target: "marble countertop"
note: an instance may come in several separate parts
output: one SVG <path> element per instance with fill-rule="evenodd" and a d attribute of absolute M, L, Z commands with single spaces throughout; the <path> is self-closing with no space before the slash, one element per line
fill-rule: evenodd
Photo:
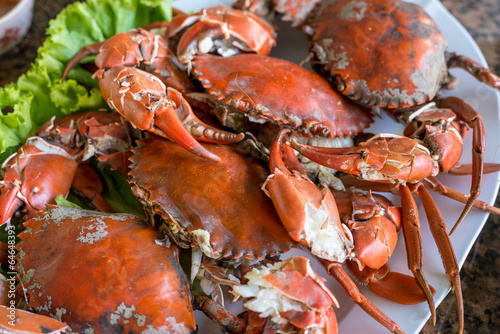
<path fill-rule="evenodd" d="M 465 303 L 465 333 L 492 333 L 500 329 L 500 304 L 499 300 L 500 292 L 500 217 L 490 216 L 483 230 L 473 247 L 461 271 L 462 286 Z M 462 23 L 471 34 L 483 52 L 490 67 L 496 74 L 500 74 L 500 1 L 496 0 L 442 0 L 443 5 Z M 42 43 L 48 20 L 54 17 L 63 6 L 75 0 L 58 0 L 50 1 L 35 0 L 34 21 L 25 39 L 16 47 L 5 55 L 0 56 L 0 86 L 16 80 L 18 76 L 25 72 L 35 58 L 37 47 Z M 439 333 L 458 333 L 458 323 L 456 317 L 456 307 L 453 295 L 449 294 L 437 309 L 438 314 L 436 327 L 429 321 L 422 330 L 422 334 Z M 500 207 L 500 195 L 496 202 L 495 206 Z"/>

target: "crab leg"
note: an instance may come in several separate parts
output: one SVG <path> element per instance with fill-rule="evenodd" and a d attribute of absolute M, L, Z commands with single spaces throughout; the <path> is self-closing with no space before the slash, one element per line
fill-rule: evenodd
<path fill-rule="evenodd" d="M 483 170 L 483 161 L 485 146 L 485 134 L 481 116 L 470 106 L 461 99 L 456 97 L 449 97 L 439 100 L 439 106 L 443 108 L 448 108 L 453 110 L 460 120 L 464 122 L 473 129 L 472 166 L 472 183 L 469 198 L 460 216 L 450 232 L 451 235 L 456 230 L 467 214 L 480 193 Z"/>
<path fill-rule="evenodd" d="M 372 291 L 389 300 L 402 304 L 408 305 L 420 303 L 426 301 L 426 297 L 417 283 L 414 277 L 396 272 L 391 272 L 388 264 L 385 264 L 378 269 L 373 269 L 366 266 L 361 270 L 355 261 L 346 261 L 346 265 L 350 272 L 358 279 L 367 284 Z M 431 290 L 434 295 L 435 289 L 431 286 Z"/>
<path fill-rule="evenodd" d="M 447 172 L 454 175 L 472 175 L 474 166 L 472 165 L 474 164 L 458 164 L 452 168 Z M 500 171 L 500 164 L 496 163 L 483 163 L 483 174 L 488 174 L 498 172 Z"/>
<path fill-rule="evenodd" d="M 415 192 L 422 201 L 428 219 L 429 225 L 431 231 L 442 258 L 442 262 L 446 272 L 450 279 L 455 296 L 458 310 L 459 322 L 459 333 L 463 333 L 464 323 L 464 318 L 463 299 L 458 265 L 451 241 L 446 229 L 446 225 L 438 208 L 437 205 L 424 185 L 420 184 L 416 187 Z"/>
<path fill-rule="evenodd" d="M 121 66 L 117 66 L 105 71 L 100 79 L 100 86 L 103 96 L 110 106 L 117 111 L 139 129 L 149 131 L 161 136 L 171 139 L 192 153 L 214 161 L 221 161 L 218 157 L 204 148 L 194 137 L 202 141 L 222 143 L 234 143 L 243 140 L 244 134 L 234 134 L 214 128 L 202 122 L 194 114 L 180 92 L 172 88 L 168 88 L 156 77 L 139 69 Z"/>
<path fill-rule="evenodd" d="M 234 333 L 242 333 L 244 328 L 242 328 L 245 323 L 241 321 L 234 314 L 225 309 L 222 305 L 215 301 L 205 296 L 195 295 L 194 298 L 193 305 L 194 309 L 200 310 L 212 320 L 217 323 L 221 326 L 223 332 Z"/>
<path fill-rule="evenodd" d="M 482 66 L 476 62 L 469 58 L 464 56 L 458 55 L 453 52 L 446 52 L 447 64 L 448 68 L 461 68 L 465 70 L 472 75 L 479 81 L 484 83 L 493 88 L 500 89 L 500 78 L 490 71 L 489 69 Z"/>
<path fill-rule="evenodd" d="M 405 332 L 393 321 L 389 318 L 364 296 L 360 293 L 356 285 L 342 267 L 340 263 L 328 261 L 323 259 L 319 259 L 329 274 L 339 282 L 350 297 L 356 303 L 368 314 L 393 333 L 397 333 L 401 334 Z"/>
<path fill-rule="evenodd" d="M 421 181 L 423 184 L 431 190 L 439 194 L 463 203 L 467 203 L 469 197 L 453 189 L 446 186 L 439 181 L 433 177 L 429 177 Z M 490 205 L 486 202 L 479 200 L 475 200 L 473 204 L 474 207 L 479 209 L 496 215 L 500 215 L 500 208 L 495 207 Z"/>
<path fill-rule="evenodd" d="M 63 83 L 66 79 L 70 71 L 87 56 L 97 54 L 104 43 L 104 41 L 100 41 L 102 42 L 97 42 L 86 46 L 73 56 L 73 57 L 67 64 L 63 72 L 62 77 L 62 79 Z"/>
<path fill-rule="evenodd" d="M 422 243 L 420 229 L 420 221 L 418 215 L 418 209 L 416 203 L 408 186 L 404 185 L 400 185 L 398 188 L 401 199 L 401 206 L 403 210 L 403 232 L 405 240 L 405 244 L 407 255 L 408 266 L 426 297 L 432 315 L 434 326 L 436 322 L 436 314 L 434 302 L 432 296 L 432 291 L 423 274 L 422 269 Z"/>
<path fill-rule="evenodd" d="M 395 188 L 395 184 L 389 181 L 384 181 L 376 182 L 365 180 L 361 180 L 349 174 L 345 174 L 339 177 L 339 178 L 346 188 L 354 187 L 366 190 L 371 190 L 377 192 L 392 192 Z M 440 182 L 434 177 L 427 177 L 421 181 L 431 190 L 441 195 L 463 203 L 467 203 L 468 197 L 461 193 L 453 189 L 446 186 Z M 496 215 L 500 215 L 500 208 L 496 208 L 481 200 L 476 200 L 473 205 L 476 208 Z"/>

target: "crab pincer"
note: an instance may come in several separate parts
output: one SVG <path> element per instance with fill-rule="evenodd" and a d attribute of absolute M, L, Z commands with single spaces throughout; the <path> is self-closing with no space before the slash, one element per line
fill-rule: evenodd
<path fill-rule="evenodd" d="M 243 140 L 244 134 L 234 134 L 209 126 L 198 119 L 187 102 L 178 91 L 172 88 L 168 88 L 156 77 L 146 72 L 133 67 L 117 66 L 103 72 L 99 78 L 100 86 L 103 96 L 110 106 L 121 114 L 139 129 L 149 131 L 158 135 L 171 139 L 189 151 L 193 153 L 215 161 L 221 161 L 218 157 L 201 146 L 198 140 L 214 143 L 234 143 Z"/>
<path fill-rule="evenodd" d="M 336 203 L 328 187 L 324 186 L 320 189 L 308 178 L 294 154 L 293 149 L 286 144 L 288 130 L 281 130 L 272 145 L 270 152 L 270 168 L 272 173 L 266 180 L 262 188 L 267 195 L 271 198 L 283 224 L 293 239 L 300 242 L 311 249 L 312 254 L 333 261 L 343 262 L 347 258 L 352 256 L 352 236 L 346 228 L 341 223 Z"/>
<path fill-rule="evenodd" d="M 20 148 L 18 152 L 7 159 L 2 166 L 5 170 L 5 177 L 0 183 L 1 188 L 0 199 L 0 225 L 10 222 L 15 213 L 25 204 L 24 209 L 29 217 L 34 215 L 37 210 L 43 210 L 46 204 L 52 202 L 58 194 L 66 196 L 70 189 L 73 178 L 78 166 L 73 157 L 64 150 L 59 147 L 49 143 L 40 137 L 34 136 L 28 139 L 27 143 Z"/>

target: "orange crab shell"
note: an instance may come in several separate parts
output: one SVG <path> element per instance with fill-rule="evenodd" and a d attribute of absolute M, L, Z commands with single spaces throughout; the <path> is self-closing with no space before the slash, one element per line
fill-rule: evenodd
<path fill-rule="evenodd" d="M 163 330 L 170 333 L 186 333 L 196 328 L 191 303 L 190 286 L 186 276 L 178 264 L 176 247 L 172 245 L 168 247 L 155 243 L 162 237 L 139 218 L 129 214 L 108 214 L 64 207 L 52 206 L 37 217 L 26 222 L 26 228 L 20 235 L 22 241 L 17 246 L 19 252 L 18 267 L 19 276 L 29 295 L 29 306 L 41 314 L 57 318 L 68 324 L 73 331 L 81 333 L 91 329 L 96 333 L 139 332 L 146 330 Z"/>
<path fill-rule="evenodd" d="M 444 51 L 446 44 L 444 37 L 436 24 L 420 6 L 398 0 L 373 0 L 368 2 L 351 0 L 334 1 L 328 0 L 322 2 L 311 14 L 303 30 L 310 35 L 313 43 L 312 50 L 332 81 L 337 83 L 339 90 L 352 99 L 368 105 L 393 108 L 406 107 L 423 103 L 433 98 L 437 91 L 448 77 Z"/>
<path fill-rule="evenodd" d="M 251 54 L 245 54 L 230 57 L 200 56 L 194 58 L 193 65 L 194 74 L 208 92 L 226 104 L 235 106 L 249 118 L 253 118 L 283 127 L 290 128 L 295 133 L 306 136 L 342 137 L 354 135 L 362 131 L 373 121 L 370 112 L 366 109 L 346 99 L 331 86 L 329 82 L 316 73 L 308 70 L 286 60 L 270 57 Z M 224 125 L 232 121 L 221 119 Z"/>
<path fill-rule="evenodd" d="M 185 152 L 180 146 L 165 139 L 154 136 L 139 142 L 138 148 L 134 149 L 131 161 L 131 181 L 134 193 L 162 217 L 177 224 L 183 235 L 186 231 L 193 239 L 193 231 L 208 231 L 210 241 L 197 239 L 200 246 L 210 248 L 208 256 L 255 261 L 287 251 L 294 243 L 282 225 L 272 203 L 261 190 L 260 186 L 267 176 L 267 172 L 260 162 L 244 154 L 239 147 L 232 145 L 202 145 L 208 150 L 220 157 L 222 161 L 217 163 Z"/>

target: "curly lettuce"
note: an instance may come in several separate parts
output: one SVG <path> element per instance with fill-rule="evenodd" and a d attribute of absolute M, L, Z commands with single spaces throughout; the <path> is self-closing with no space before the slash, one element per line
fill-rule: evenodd
<path fill-rule="evenodd" d="M 107 107 L 99 90 L 97 81 L 91 78 L 91 73 L 80 68 L 75 68 L 65 82 L 61 81 L 62 73 L 67 62 L 84 46 L 107 39 L 119 32 L 124 32 L 157 21 L 167 21 L 171 19 L 171 0 L 89 0 L 85 2 L 77 2 L 67 6 L 49 23 L 46 39 L 38 51 L 36 59 L 29 70 L 14 83 L 0 88 L 0 108 L 3 112 L 0 116 L 0 159 L 4 160 L 6 156 L 26 140 L 36 129 L 53 116 L 59 117 L 77 111 L 87 111 Z"/>

